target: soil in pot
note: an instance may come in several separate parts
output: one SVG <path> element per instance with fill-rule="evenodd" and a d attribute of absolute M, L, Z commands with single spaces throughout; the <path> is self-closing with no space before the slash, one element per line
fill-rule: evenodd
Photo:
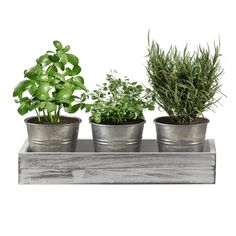
<path fill-rule="evenodd" d="M 27 119 L 26 118 L 27 123 L 34 124 L 45 124 L 50 125 L 67 124 L 74 124 L 80 122 L 80 119 L 79 118 L 71 117 L 66 117 L 62 116 L 64 117 L 60 117 L 60 122 L 56 122 L 52 123 L 51 122 L 47 120 L 43 117 L 40 118 L 41 121 L 39 122 L 37 117 L 31 117 Z"/>

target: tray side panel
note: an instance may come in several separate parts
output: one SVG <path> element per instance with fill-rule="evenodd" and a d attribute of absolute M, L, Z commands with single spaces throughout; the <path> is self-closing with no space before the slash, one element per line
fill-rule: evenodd
<path fill-rule="evenodd" d="M 78 169 L 70 170 L 66 169 L 46 170 L 43 169 L 39 170 L 22 170 L 20 176 L 20 183 L 23 184 L 145 184 L 212 184 L 215 182 L 214 175 L 214 168 L 200 168 L 182 167 L 180 168 L 142 168 L 110 169 Z"/>
<path fill-rule="evenodd" d="M 182 154 L 152 153 L 140 153 L 108 154 L 91 153 L 61 154 L 40 154 L 36 153 L 32 154 L 28 153 L 19 155 L 20 165 L 20 169 L 45 169 L 66 168 L 70 169 L 77 168 L 97 168 L 95 169 L 104 168 L 148 168 L 164 166 L 194 166 L 198 167 L 215 166 L 215 154 L 207 153 L 202 154 L 194 153 Z"/>
<path fill-rule="evenodd" d="M 186 183 L 215 183 L 215 154 L 209 153 L 189 153 L 185 155 L 181 154 L 152 153 L 124 154 L 78 154 L 44 154 L 19 154 L 19 183 L 24 184 L 68 184 L 91 183 L 97 184 L 102 183 L 110 183 L 114 184 L 125 183 L 123 184 L 136 183 L 163 183 L 167 184 Z"/>

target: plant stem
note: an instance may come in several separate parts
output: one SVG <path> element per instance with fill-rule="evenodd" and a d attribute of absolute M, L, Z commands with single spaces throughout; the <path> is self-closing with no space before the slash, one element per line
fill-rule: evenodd
<path fill-rule="evenodd" d="M 57 121 L 59 124 L 60 120 L 60 114 L 61 106 L 59 104 L 57 114 Z"/>
<path fill-rule="evenodd" d="M 57 122 L 57 118 L 56 109 L 55 107 L 54 114 L 54 121 Z"/>
<path fill-rule="evenodd" d="M 41 122 L 40 115 L 40 113 L 36 110 L 38 109 L 35 109 L 37 116 L 38 121 Z"/>
<path fill-rule="evenodd" d="M 50 118 L 51 123 L 54 123 L 53 119 L 52 114 L 48 112 L 49 120 Z"/>
<path fill-rule="evenodd" d="M 49 121 L 48 120 L 48 119 L 46 115 L 45 110 L 43 110 L 43 113 L 45 120 Z"/>

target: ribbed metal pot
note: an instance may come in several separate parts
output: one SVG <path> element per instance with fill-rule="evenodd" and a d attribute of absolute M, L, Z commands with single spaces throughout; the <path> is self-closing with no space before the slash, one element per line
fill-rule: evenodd
<path fill-rule="evenodd" d="M 153 120 L 156 126 L 158 149 L 161 152 L 202 152 L 203 150 L 206 131 L 209 120 L 205 118 L 197 118 L 193 124 L 188 124 L 178 125 L 173 123 L 170 117 L 160 117 Z"/>
<path fill-rule="evenodd" d="M 79 128 L 79 125 L 82 119 L 70 117 L 61 117 L 61 123 L 36 123 L 36 117 L 31 117 L 24 120 L 27 126 L 28 134 L 29 145 L 30 151 L 35 152 L 72 152 L 76 151 L 76 146 Z"/>
<path fill-rule="evenodd" d="M 94 148 L 95 152 L 139 152 L 141 147 L 143 129 L 145 121 L 144 120 L 137 123 L 117 125 L 102 124 L 98 124 L 94 123 L 90 120 L 91 125 L 92 129 Z"/>

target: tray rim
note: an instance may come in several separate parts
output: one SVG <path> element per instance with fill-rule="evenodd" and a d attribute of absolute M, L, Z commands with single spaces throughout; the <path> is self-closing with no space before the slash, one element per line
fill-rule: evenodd
<path fill-rule="evenodd" d="M 34 153 L 38 155 L 50 155 L 48 156 L 55 155 L 74 155 L 79 154 L 88 155 L 92 154 L 101 155 L 119 155 L 124 154 L 122 155 L 131 154 L 141 155 L 146 154 L 153 154 L 172 155 L 177 155 L 175 154 L 181 155 L 185 155 L 189 154 L 194 155 L 206 155 L 212 154 L 216 155 L 215 139 L 206 139 L 205 142 L 209 142 L 209 145 L 210 149 L 207 153 L 206 151 L 204 152 L 153 152 L 155 151 L 147 152 L 29 152 L 27 151 L 29 144 L 28 139 L 26 139 L 19 151 L 18 154 L 21 155 L 21 154 L 26 155 L 33 155 Z M 92 139 L 77 139 L 77 142 L 81 140 L 86 141 L 92 141 Z M 143 141 L 156 141 L 156 139 L 143 139 Z"/>

